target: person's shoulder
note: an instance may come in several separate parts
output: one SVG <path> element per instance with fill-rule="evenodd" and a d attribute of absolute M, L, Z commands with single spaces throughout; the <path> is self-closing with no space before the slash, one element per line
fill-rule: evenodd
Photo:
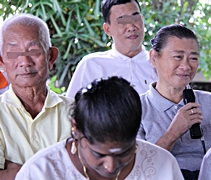
<path fill-rule="evenodd" d="M 110 54 L 111 50 L 108 50 L 104 51 L 100 51 L 91 53 L 84 56 L 83 59 L 92 58 L 94 58 L 97 57 L 95 58 L 99 57 L 103 57 L 109 54 Z"/>
<path fill-rule="evenodd" d="M 36 153 L 24 163 L 19 172 L 17 173 L 16 178 L 17 180 L 28 179 L 52 179 L 54 178 L 48 176 L 53 176 L 52 169 L 54 170 L 56 165 L 56 167 L 57 167 L 61 166 L 61 162 L 59 165 L 60 159 L 60 158 L 67 157 L 68 153 L 66 147 L 65 148 L 67 140 L 68 139 L 66 139 L 40 150 Z"/>
<path fill-rule="evenodd" d="M 44 155 L 50 152 L 54 152 L 62 150 L 60 149 L 65 149 L 66 144 L 67 140 L 68 139 L 64 139 L 64 140 L 57 142 L 43 149 L 39 150 L 36 154 L 37 157 L 40 156 Z"/>
<path fill-rule="evenodd" d="M 149 105 L 147 103 L 149 100 L 148 95 L 148 91 L 150 90 L 148 90 L 144 93 L 139 94 L 140 100 L 142 104 L 141 103 L 142 107 Z"/>
<path fill-rule="evenodd" d="M 59 94 L 58 96 L 64 101 L 71 103 L 74 102 L 74 98 L 66 96 L 65 94 Z"/>
<path fill-rule="evenodd" d="M 203 90 L 194 90 L 194 92 L 195 94 L 201 96 L 199 95 L 204 95 L 211 96 L 211 92 Z"/>
<path fill-rule="evenodd" d="M 51 90 L 50 89 L 50 94 L 53 98 L 54 96 L 54 99 L 60 99 L 60 101 L 67 102 L 68 104 L 73 102 L 75 100 L 73 98 L 65 96 L 65 94 L 58 94 L 55 92 Z"/>
<path fill-rule="evenodd" d="M 208 101 L 210 101 L 211 97 L 211 92 L 206 91 L 202 90 L 194 90 L 194 93 L 197 99 L 202 102 L 205 100 Z"/>
<path fill-rule="evenodd" d="M 14 92 L 12 88 L 11 87 L 11 83 L 9 86 L 9 89 L 2 94 L 0 94 L 0 102 L 2 102 L 8 105 L 9 106 L 17 106 L 18 103 L 19 105 L 19 99 L 15 93 Z"/>
<path fill-rule="evenodd" d="M 49 157 L 46 155 L 50 154 L 54 154 L 65 149 L 65 147 L 67 139 L 66 139 L 64 140 L 63 140 L 47 147 L 43 149 L 40 150 L 29 159 L 26 161 L 23 167 L 23 168 L 25 167 L 26 168 L 30 165 L 32 164 L 40 161 L 40 158 L 44 158 L 47 157 L 45 158 Z"/>
<path fill-rule="evenodd" d="M 208 158 L 210 162 L 211 160 L 211 149 L 210 147 L 204 156 L 204 160 L 205 158 L 207 160 Z"/>
<path fill-rule="evenodd" d="M 139 147 L 140 147 L 139 150 L 140 151 L 144 152 L 143 151 L 147 152 L 151 154 L 156 154 L 157 157 L 162 159 L 162 157 L 166 157 L 165 156 L 169 158 L 173 158 L 174 160 L 174 157 L 170 152 L 163 148 L 157 145 L 152 143 L 145 140 L 139 139 L 136 140 L 136 141 Z"/>
<path fill-rule="evenodd" d="M 143 101 L 149 98 L 149 96 L 154 94 L 155 92 L 154 93 L 154 89 L 156 82 L 157 81 L 154 81 L 149 84 L 149 88 L 146 92 L 139 94 L 141 100 L 143 100 Z"/>
<path fill-rule="evenodd" d="M 75 71 L 74 74 L 78 74 L 76 75 L 83 73 L 81 72 L 86 73 L 94 71 L 99 71 L 97 72 L 101 71 L 97 68 L 104 68 L 105 64 L 110 63 L 113 59 L 110 54 L 110 50 L 107 51 L 101 52 L 95 52 L 84 56 L 79 63 L 78 63 Z"/>
<path fill-rule="evenodd" d="M 139 94 L 140 98 L 141 99 L 142 99 L 146 98 L 149 92 L 148 93 L 149 90 L 146 91 L 146 92 Z"/>
<path fill-rule="evenodd" d="M 147 141 L 139 139 L 137 139 L 136 142 L 138 146 L 136 153 L 136 160 L 135 164 L 136 168 L 141 166 L 141 170 L 145 175 L 146 169 L 148 172 L 149 168 L 152 173 L 151 175 L 152 179 L 161 180 L 168 180 L 166 179 L 171 180 L 175 179 L 179 180 L 180 179 L 182 180 L 183 178 L 177 162 L 176 159 L 169 151 Z"/>
<path fill-rule="evenodd" d="M 84 63 L 92 61 L 99 61 L 103 58 L 108 58 L 109 54 L 110 54 L 111 50 L 106 50 L 108 51 L 95 52 L 85 55 L 79 63 L 82 64 L 80 63 Z"/>

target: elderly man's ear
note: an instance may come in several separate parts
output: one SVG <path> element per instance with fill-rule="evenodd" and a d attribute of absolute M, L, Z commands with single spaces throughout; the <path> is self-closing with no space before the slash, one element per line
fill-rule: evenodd
<path fill-rule="evenodd" d="M 57 59 L 59 52 L 58 48 L 54 46 L 52 47 L 50 47 L 49 52 L 49 63 L 50 61 L 49 65 L 49 69 L 52 69 L 53 67 L 53 65 Z"/>

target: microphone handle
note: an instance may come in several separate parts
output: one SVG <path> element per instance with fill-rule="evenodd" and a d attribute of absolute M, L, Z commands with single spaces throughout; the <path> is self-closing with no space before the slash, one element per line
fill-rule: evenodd
<path fill-rule="evenodd" d="M 203 136 L 200 126 L 200 124 L 198 123 L 194 124 L 193 124 L 190 129 L 190 135 L 192 139 L 198 139 L 202 137 Z M 183 92 L 183 99 L 185 104 L 189 103 L 190 102 L 195 102 L 195 98 L 194 93 L 192 89 L 185 89 Z"/>
<path fill-rule="evenodd" d="M 194 124 L 193 124 L 190 129 L 190 135 L 192 139 L 198 139 L 202 137 L 203 136 L 202 133 L 200 126 L 200 124 L 198 123 Z"/>

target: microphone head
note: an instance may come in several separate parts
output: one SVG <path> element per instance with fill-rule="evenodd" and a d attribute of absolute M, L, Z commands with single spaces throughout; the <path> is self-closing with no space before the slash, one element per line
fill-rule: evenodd
<path fill-rule="evenodd" d="M 195 97 L 194 93 L 192 89 L 184 89 L 183 92 L 183 99 L 185 103 L 186 104 L 190 102 L 195 102 Z"/>

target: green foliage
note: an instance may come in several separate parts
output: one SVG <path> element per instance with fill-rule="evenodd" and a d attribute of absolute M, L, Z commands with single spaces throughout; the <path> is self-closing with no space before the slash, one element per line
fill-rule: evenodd
<path fill-rule="evenodd" d="M 52 91 L 53 91 L 59 94 L 65 94 L 66 87 L 65 89 L 64 85 L 63 87 L 56 87 L 57 82 L 58 83 L 56 75 L 53 75 L 55 76 L 51 77 L 48 83 L 48 85 Z"/>
<path fill-rule="evenodd" d="M 141 3 L 142 11 L 143 14 L 145 18 L 146 35 L 145 36 L 144 44 L 147 48 L 149 50 L 151 46 L 150 41 L 154 36 L 157 31 L 162 27 L 170 24 L 177 23 L 184 24 L 188 26 L 188 22 L 192 14 L 187 13 L 185 10 L 182 10 L 182 7 L 178 5 L 178 1 L 172 0 L 154 1 L 154 2 L 149 0 Z M 187 3 L 184 3 L 183 6 L 187 6 Z"/>
<path fill-rule="evenodd" d="M 100 9 L 101 0 L 3 0 L 0 4 L 0 14 L 4 19 L 12 14 L 23 12 L 34 14 L 46 21 L 49 27 L 53 45 L 57 46 L 60 50 L 60 54 L 51 75 L 51 88 L 56 91 L 58 90 L 55 84 L 56 81 L 59 87 L 67 87 L 77 64 L 83 56 L 89 53 L 97 51 L 103 51 L 109 48 L 106 44 L 111 44 L 111 38 L 107 37 L 102 28 L 103 20 Z M 166 25 L 177 23 L 181 23 L 192 29 L 197 34 L 200 45 L 200 65 L 199 70 L 203 72 L 208 79 L 211 75 L 211 63 L 209 59 L 211 52 L 210 44 L 211 40 L 211 30 L 210 26 L 211 20 L 211 5 L 209 4 L 203 3 L 198 0 L 181 0 L 177 1 L 173 0 L 142 0 L 140 2 L 142 14 L 145 16 L 145 37 L 144 44 L 149 51 L 150 47 L 150 39 L 152 39 L 158 29 Z M 62 89 L 59 93 L 63 93 Z"/>

